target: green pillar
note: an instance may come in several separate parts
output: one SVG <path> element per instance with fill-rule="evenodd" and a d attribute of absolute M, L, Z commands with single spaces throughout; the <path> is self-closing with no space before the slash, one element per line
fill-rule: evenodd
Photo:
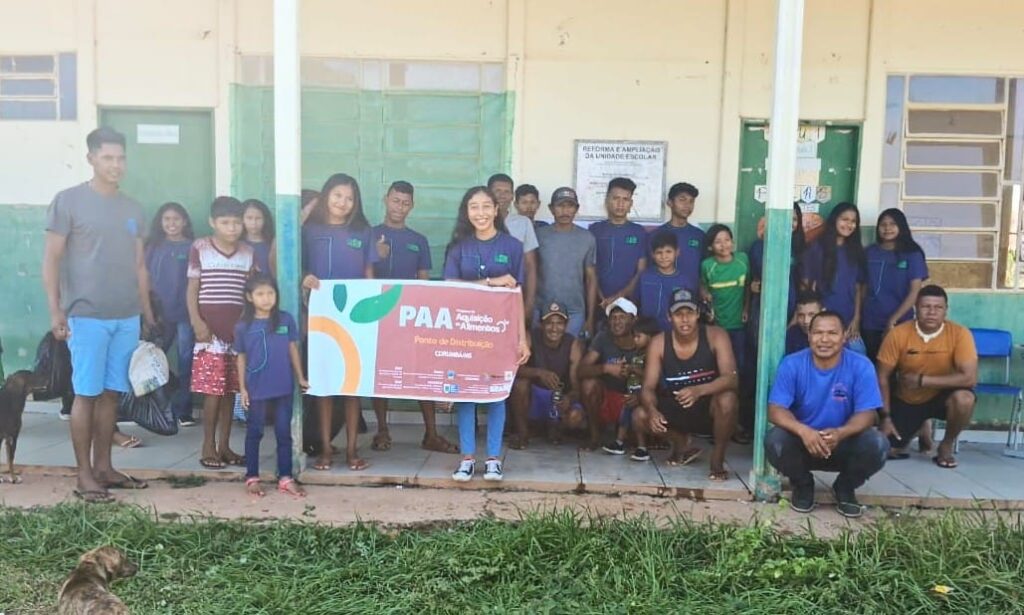
<path fill-rule="evenodd" d="M 301 186 L 301 149 L 299 39 L 299 0 L 274 0 L 273 28 L 274 42 L 274 100 L 275 218 L 278 283 L 281 295 L 280 306 L 298 320 L 301 316 L 300 308 L 299 205 Z M 293 440 L 293 474 L 300 475 L 305 463 L 305 456 L 302 449 L 302 433 L 303 417 L 301 396 L 297 391 L 293 396 L 292 436 Z"/>
<path fill-rule="evenodd" d="M 777 367 L 783 355 L 787 314 L 791 240 L 791 215 L 798 127 L 804 0 L 778 0 L 772 111 L 768 134 L 769 138 L 765 243 L 755 417 L 754 464 L 751 477 L 756 500 L 767 501 L 777 499 L 780 489 L 778 477 L 765 461 L 764 442 L 767 426 L 767 395 Z"/>

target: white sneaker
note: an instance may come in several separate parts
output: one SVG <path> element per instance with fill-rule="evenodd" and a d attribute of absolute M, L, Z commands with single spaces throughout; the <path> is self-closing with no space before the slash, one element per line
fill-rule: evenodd
<path fill-rule="evenodd" d="M 483 478 L 488 481 L 499 481 L 503 480 L 502 462 L 498 459 L 488 459 L 485 463 L 485 472 Z"/>
<path fill-rule="evenodd" d="M 452 475 L 452 479 L 459 482 L 467 482 L 471 480 L 475 471 L 475 460 L 471 459 L 462 459 L 458 468 Z"/>

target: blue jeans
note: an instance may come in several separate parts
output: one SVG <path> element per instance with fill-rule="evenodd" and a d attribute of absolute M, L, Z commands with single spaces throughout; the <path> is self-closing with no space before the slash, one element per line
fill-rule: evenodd
<path fill-rule="evenodd" d="M 746 357 L 746 331 L 744 327 L 743 329 L 727 330 L 730 339 L 731 345 L 735 360 L 738 377 L 742 378 L 745 377 Z"/>
<path fill-rule="evenodd" d="M 177 364 L 178 386 L 171 403 L 173 416 L 177 418 L 193 416 L 191 385 L 192 362 L 194 343 L 194 333 L 190 323 L 186 322 L 173 323 L 173 339 L 175 343 L 177 355 Z"/>
<path fill-rule="evenodd" d="M 292 477 L 292 441 L 291 430 L 292 408 L 292 395 L 263 400 L 250 400 L 245 443 L 246 471 L 246 478 L 259 477 L 259 452 L 267 413 L 272 407 L 274 410 L 274 428 L 276 441 L 277 467 L 278 478 Z"/>
<path fill-rule="evenodd" d="M 457 415 L 459 434 L 460 451 L 463 456 L 471 457 L 475 455 L 476 445 L 475 421 L 477 404 L 473 402 L 458 402 L 454 404 Z M 502 449 L 502 439 L 506 415 L 506 401 L 498 401 L 479 405 L 487 407 L 487 457 L 499 457 Z"/>

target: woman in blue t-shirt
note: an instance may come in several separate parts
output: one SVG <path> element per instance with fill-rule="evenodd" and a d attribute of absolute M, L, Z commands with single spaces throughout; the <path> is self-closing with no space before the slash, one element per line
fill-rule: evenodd
<path fill-rule="evenodd" d="M 839 203 L 828 216 L 823 236 L 806 250 L 803 261 L 804 286 L 821 294 L 824 308 L 837 312 L 841 317 L 846 327 L 847 338 L 851 343 L 860 339 L 861 304 L 864 291 L 865 269 L 864 251 L 860 234 L 860 212 L 853 203 Z"/>
<path fill-rule="evenodd" d="M 176 202 L 167 202 L 158 209 L 153 219 L 145 247 L 145 260 L 150 280 L 151 291 L 160 299 L 162 333 L 165 349 L 169 348 L 172 342 L 176 342 L 178 385 L 172 400 L 172 412 L 181 427 L 196 425 L 192 413 L 192 401 L 190 386 L 194 338 L 187 308 L 187 274 L 190 249 L 195 236 L 189 214 L 182 205 Z"/>
<path fill-rule="evenodd" d="M 325 182 L 316 205 L 302 229 L 302 244 L 303 288 L 311 290 L 320 288 L 320 279 L 373 279 L 373 266 L 379 258 L 372 236 L 372 230 L 364 213 L 358 182 L 349 175 L 339 173 L 333 175 Z M 347 445 L 347 463 L 350 470 L 360 471 L 368 468 L 368 463 L 358 456 L 357 447 L 360 413 L 360 401 L 358 397 L 338 396 L 345 408 Z M 318 397 L 317 404 L 321 441 L 320 455 L 312 467 L 317 470 L 329 470 L 331 466 L 331 424 L 333 404 L 336 397 Z"/>
<path fill-rule="evenodd" d="M 444 279 L 465 281 L 492 287 L 517 288 L 524 278 L 522 243 L 508 234 L 498 211 L 495 197 L 485 186 L 468 189 L 461 202 L 452 239 L 445 252 Z M 463 458 L 452 478 L 463 483 L 472 479 L 475 469 L 475 420 L 477 403 L 459 401 L 455 406 L 458 422 L 460 448 Z M 499 481 L 504 478 L 500 456 L 506 412 L 506 401 L 483 404 L 487 409 L 487 456 L 484 480 Z M 521 318 L 519 325 L 518 365 L 522 365 L 528 360 L 530 353 L 524 322 Z"/>
<path fill-rule="evenodd" d="M 876 243 L 866 249 L 867 285 L 862 311 L 861 331 L 867 350 L 868 357 L 874 361 L 885 334 L 895 326 L 912 318 L 914 303 L 924 280 L 928 278 L 928 268 L 923 250 L 913 237 L 904 213 L 892 207 L 879 214 L 876 229 Z"/>

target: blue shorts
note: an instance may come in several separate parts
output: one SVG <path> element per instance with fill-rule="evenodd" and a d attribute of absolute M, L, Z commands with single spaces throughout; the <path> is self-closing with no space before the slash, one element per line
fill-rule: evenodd
<path fill-rule="evenodd" d="M 528 420 L 533 421 L 545 421 L 552 420 L 551 413 L 553 402 L 553 391 L 536 385 L 531 385 L 531 401 L 528 416 Z M 578 402 L 572 402 L 571 408 L 583 408 Z"/>
<path fill-rule="evenodd" d="M 72 364 L 72 384 L 75 394 L 88 397 L 98 396 L 106 390 L 118 392 L 130 392 L 129 369 L 131 357 L 138 345 L 141 331 L 139 316 L 120 319 L 101 319 L 82 317 L 69 317 L 68 323 L 71 334 L 68 341 Z"/>

